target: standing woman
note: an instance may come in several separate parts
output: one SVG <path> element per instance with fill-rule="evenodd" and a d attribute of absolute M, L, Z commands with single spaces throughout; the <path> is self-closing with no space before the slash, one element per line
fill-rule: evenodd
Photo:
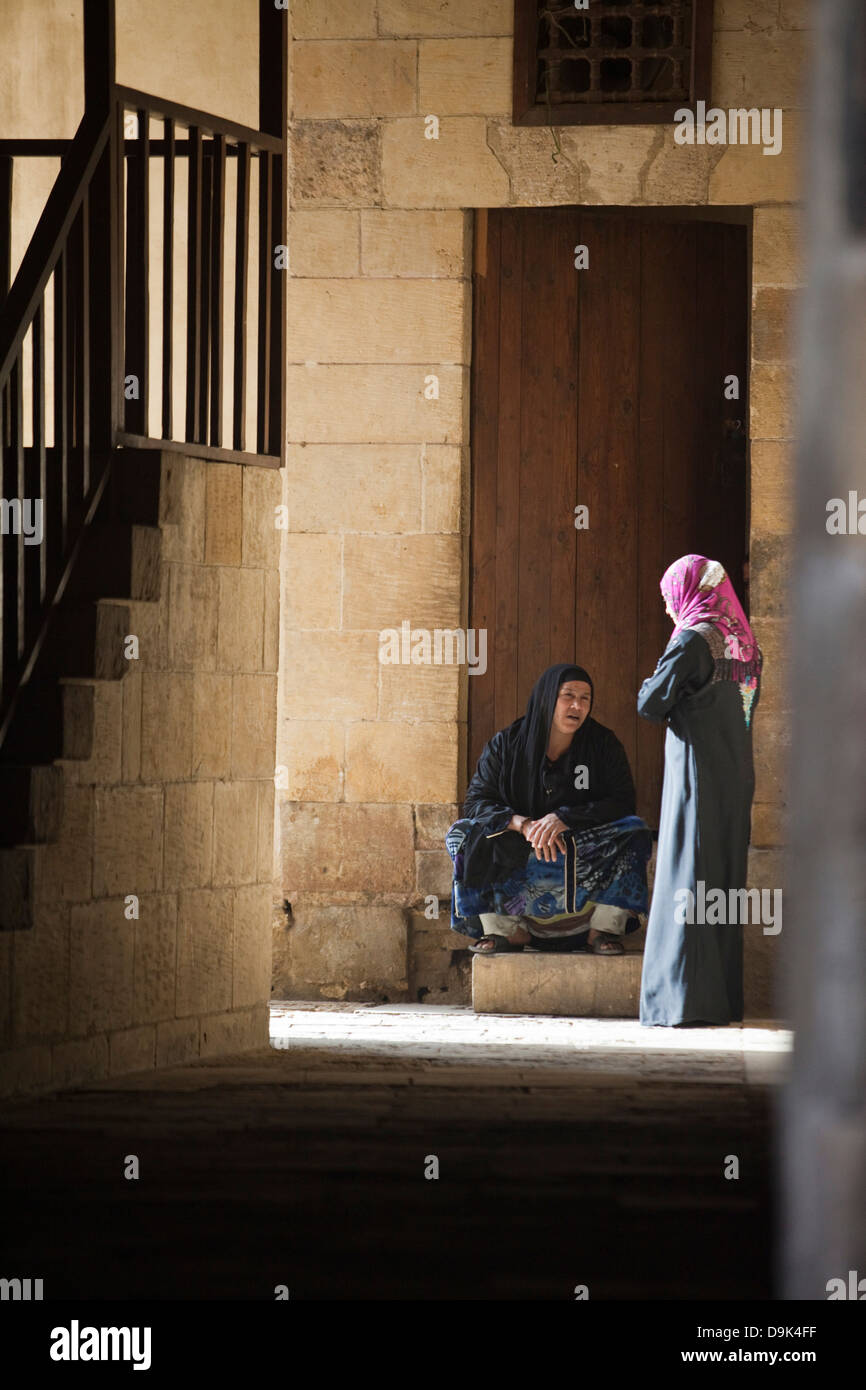
<path fill-rule="evenodd" d="M 653 675 L 643 682 L 638 698 L 638 712 L 647 719 L 667 723 L 665 766 L 655 879 L 645 947 L 640 1006 L 641 1024 L 673 1026 L 692 1023 L 725 1024 L 743 1019 L 743 924 L 724 921 L 718 925 L 687 920 L 685 889 L 702 903 L 711 889 L 722 889 L 727 903 L 740 901 L 729 892 L 745 888 L 754 780 L 751 723 L 759 698 L 762 655 L 726 572 L 719 563 L 691 553 L 673 563 L 659 584 L 674 631 Z"/>

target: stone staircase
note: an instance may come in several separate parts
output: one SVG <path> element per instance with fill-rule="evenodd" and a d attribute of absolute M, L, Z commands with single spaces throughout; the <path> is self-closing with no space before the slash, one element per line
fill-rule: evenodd
<path fill-rule="evenodd" d="M 161 532 L 159 528 L 160 454 L 156 451 L 118 450 L 113 454 L 108 479 L 94 519 L 85 534 L 62 599 L 55 609 L 30 681 L 25 686 L 0 754 L 0 931 L 23 931 L 33 927 L 34 885 L 40 848 L 58 841 L 64 816 L 65 764 L 86 763 L 94 756 L 101 683 L 120 681 L 130 667 L 124 652 L 124 638 L 130 631 L 132 602 L 154 604 L 159 600 Z"/>

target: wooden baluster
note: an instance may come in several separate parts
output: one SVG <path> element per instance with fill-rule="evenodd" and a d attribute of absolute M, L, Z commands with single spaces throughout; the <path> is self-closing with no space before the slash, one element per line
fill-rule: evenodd
<path fill-rule="evenodd" d="M 172 367 L 173 329 L 173 284 L 175 149 L 174 121 L 168 117 L 164 119 L 163 236 L 163 285 L 162 318 L 163 351 L 162 360 L 162 437 L 167 440 L 171 439 L 173 427 L 172 397 L 173 393 Z"/>
<path fill-rule="evenodd" d="M 246 351 L 247 284 L 249 253 L 250 173 L 251 164 L 250 147 L 246 141 L 238 146 L 237 175 L 235 295 L 234 314 L 234 381 L 233 404 L 233 449 L 244 452 L 246 435 Z"/>

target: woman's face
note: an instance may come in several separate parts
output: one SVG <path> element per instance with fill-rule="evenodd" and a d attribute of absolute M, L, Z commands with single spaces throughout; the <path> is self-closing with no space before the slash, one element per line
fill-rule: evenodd
<path fill-rule="evenodd" d="M 592 700 L 591 688 L 587 682 L 579 680 L 565 681 L 559 690 L 552 721 L 552 727 L 560 734 L 571 736 L 576 732 L 588 716 Z"/>
<path fill-rule="evenodd" d="M 669 600 L 665 599 L 665 610 L 667 615 L 672 622 L 676 623 L 676 615 L 673 611 L 670 604 Z"/>

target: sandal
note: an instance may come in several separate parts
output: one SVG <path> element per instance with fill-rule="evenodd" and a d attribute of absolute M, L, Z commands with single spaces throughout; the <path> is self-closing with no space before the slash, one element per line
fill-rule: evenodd
<path fill-rule="evenodd" d="M 620 937 L 614 933 L 599 932 L 598 936 L 589 945 L 589 949 L 593 954 L 614 955 L 624 954 L 624 948 Z"/>
<path fill-rule="evenodd" d="M 496 934 L 489 934 L 481 938 L 469 947 L 470 952 L 481 955 L 491 955 L 499 953 L 520 952 L 524 950 L 524 944 L 513 944 L 507 937 Z M 493 943 L 492 948 L 484 949 L 484 943 Z"/>

